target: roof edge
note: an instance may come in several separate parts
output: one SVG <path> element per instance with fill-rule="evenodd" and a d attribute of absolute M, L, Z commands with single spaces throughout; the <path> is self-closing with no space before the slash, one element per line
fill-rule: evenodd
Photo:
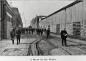
<path fill-rule="evenodd" d="M 70 7 L 80 2 L 83 2 L 80 0 L 79 1 L 75 1 L 62 8 L 49 15 L 43 19 L 41 20 L 43 20 L 57 13 Z"/>

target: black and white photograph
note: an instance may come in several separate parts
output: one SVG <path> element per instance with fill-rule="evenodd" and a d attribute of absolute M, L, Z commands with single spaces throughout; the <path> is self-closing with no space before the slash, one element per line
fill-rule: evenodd
<path fill-rule="evenodd" d="M 86 54 L 86 0 L 0 0 L 0 56 L 35 56 L 78 56 L 85 56 Z M 35 58 L 31 60 L 34 61 L 40 60 L 42 59 L 37 59 Z M 56 59 L 52 59 L 51 57 L 50 61 L 57 61 Z M 44 59 L 44 61 L 49 61 L 46 59 Z"/>

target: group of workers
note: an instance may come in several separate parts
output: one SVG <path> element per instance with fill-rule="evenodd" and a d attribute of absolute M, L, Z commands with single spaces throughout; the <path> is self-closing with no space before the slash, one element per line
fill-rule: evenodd
<path fill-rule="evenodd" d="M 12 42 L 12 44 L 14 44 L 14 40 L 16 36 L 17 41 L 17 45 L 20 44 L 20 43 L 21 31 L 18 27 L 17 29 L 12 29 L 12 31 L 10 33 L 11 38 Z"/>
<path fill-rule="evenodd" d="M 46 29 L 41 28 L 37 28 L 37 29 L 32 28 L 27 30 L 26 31 L 27 34 L 31 34 L 35 33 L 40 36 L 41 36 L 45 33 L 47 37 L 48 38 L 50 34 L 50 28 Z"/>
<path fill-rule="evenodd" d="M 27 29 L 25 30 L 28 35 L 33 34 L 35 32 L 38 34 L 36 35 L 42 36 L 44 32 L 46 33 L 47 37 L 48 38 L 50 34 L 50 28 L 46 29 L 40 28 L 36 29 L 32 28 L 31 29 Z M 20 40 L 22 32 L 22 30 L 18 28 L 16 29 L 12 29 L 12 31 L 10 33 L 11 38 L 12 42 L 12 44 L 14 44 L 14 40 L 16 36 L 17 41 L 17 45 L 20 44 Z"/>
<path fill-rule="evenodd" d="M 42 36 L 45 31 L 47 38 L 49 38 L 50 34 L 50 27 L 49 27 L 46 29 L 39 28 L 41 29 L 38 28 L 38 29 L 31 28 L 33 29 L 29 29 L 29 34 L 33 34 L 34 32 L 38 33 L 36 34 Z M 10 33 L 12 42 L 14 45 L 14 41 L 15 35 L 17 40 L 17 45 L 20 44 L 21 31 L 21 30 L 17 28 L 16 30 L 14 29 L 13 28 L 11 32 Z M 62 42 L 62 46 L 67 46 L 66 39 L 68 34 L 65 28 L 63 28 L 65 29 L 61 31 L 61 36 Z M 28 30 L 26 30 L 26 31 L 28 35 Z"/>

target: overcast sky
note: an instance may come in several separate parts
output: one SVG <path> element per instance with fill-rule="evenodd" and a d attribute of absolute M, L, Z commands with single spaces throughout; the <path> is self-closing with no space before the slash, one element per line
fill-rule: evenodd
<path fill-rule="evenodd" d="M 21 15 L 24 27 L 26 27 L 30 25 L 30 23 L 31 19 L 35 17 L 37 15 L 45 15 L 46 16 L 54 12 L 67 5 L 74 1 L 75 0 L 7 0 L 10 2 L 11 6 L 13 6 L 18 7 Z"/>

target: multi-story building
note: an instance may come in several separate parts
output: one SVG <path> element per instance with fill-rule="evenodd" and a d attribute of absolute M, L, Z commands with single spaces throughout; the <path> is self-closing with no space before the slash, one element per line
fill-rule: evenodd
<path fill-rule="evenodd" d="M 77 36 L 80 37 L 78 36 L 82 37 L 86 37 L 86 0 L 77 0 L 64 7 L 49 15 L 44 19 L 43 20 L 39 22 L 39 25 L 44 27 L 48 27 L 49 24 L 50 26 L 51 32 L 58 33 L 59 34 L 62 29 L 66 28 L 67 31 L 69 35 Z"/>
<path fill-rule="evenodd" d="M 1 15 L 0 16 L 1 20 L 0 20 L 0 39 L 7 39 L 10 38 L 10 32 L 12 30 L 12 28 L 16 28 L 17 26 L 16 26 L 17 24 L 16 23 L 20 22 L 17 19 L 19 18 L 16 13 L 8 3 L 6 0 L 0 0 L 0 13 Z M 22 21 L 21 18 L 20 21 Z M 21 23 L 22 23 L 22 22 Z M 20 23 L 19 23 L 20 24 Z"/>
<path fill-rule="evenodd" d="M 30 25 L 34 28 L 39 28 L 39 23 L 42 19 L 46 17 L 47 16 L 43 16 L 39 15 L 41 16 L 36 16 L 36 17 L 32 19 Z"/>
<path fill-rule="evenodd" d="M 21 27 L 19 26 L 23 27 L 23 25 L 20 13 L 19 12 L 18 8 L 14 7 L 10 8 L 14 11 L 16 15 L 16 20 L 15 18 L 16 22 L 16 27 Z"/>

